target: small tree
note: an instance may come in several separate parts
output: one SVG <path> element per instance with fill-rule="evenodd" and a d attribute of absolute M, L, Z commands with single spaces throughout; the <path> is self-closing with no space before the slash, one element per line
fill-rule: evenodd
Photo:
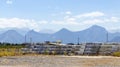
<path fill-rule="evenodd" d="M 45 55 L 49 55 L 49 51 L 47 50 L 45 50 L 44 53 Z"/>
<path fill-rule="evenodd" d="M 67 55 L 67 51 L 64 51 L 64 55 Z"/>
<path fill-rule="evenodd" d="M 56 55 L 56 51 L 52 51 L 52 55 Z"/>

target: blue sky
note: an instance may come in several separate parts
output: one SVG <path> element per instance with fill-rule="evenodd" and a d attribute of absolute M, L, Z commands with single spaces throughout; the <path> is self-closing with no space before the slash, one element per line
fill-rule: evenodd
<path fill-rule="evenodd" d="M 62 28 L 66 28 L 73 31 L 77 31 L 85 29 L 93 25 L 99 25 L 105 27 L 107 30 L 112 31 L 116 31 L 120 30 L 120 7 L 119 9 L 120 4 L 120 0 L 0 0 L 0 28 L 13 28 L 11 27 L 18 28 L 28 28 L 33 29 L 37 31 L 49 29 L 50 30 L 58 30 Z"/>

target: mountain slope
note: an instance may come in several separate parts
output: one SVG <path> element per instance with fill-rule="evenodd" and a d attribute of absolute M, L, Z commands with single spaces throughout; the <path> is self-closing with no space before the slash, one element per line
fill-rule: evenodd
<path fill-rule="evenodd" d="M 14 30 L 9 30 L 0 35 L 0 42 L 4 42 L 13 43 L 23 43 L 23 36 Z"/>
<path fill-rule="evenodd" d="M 120 33 L 112 33 L 106 32 L 108 31 L 104 28 L 100 26 L 94 25 L 92 26 L 87 29 L 81 31 L 73 32 L 64 28 L 60 30 L 55 33 L 52 34 L 40 33 L 33 30 L 31 30 L 25 34 L 25 36 L 22 36 L 22 35 L 18 33 L 18 31 L 13 30 L 9 30 L 0 35 L 0 42 L 4 42 L 15 43 L 21 43 L 25 42 L 25 38 L 26 36 L 26 42 L 32 42 L 30 41 L 34 42 L 38 42 L 51 41 L 62 40 L 63 43 L 78 43 L 78 36 L 79 38 L 79 42 L 106 42 L 107 38 L 107 33 L 108 35 L 108 37 L 109 41 L 113 41 L 118 42 L 119 40 Z"/>
<path fill-rule="evenodd" d="M 64 28 L 59 31 L 53 34 L 51 38 L 54 40 L 62 40 L 63 43 L 66 43 L 71 42 L 76 43 L 76 40 L 77 38 L 74 32 L 72 32 Z"/>
<path fill-rule="evenodd" d="M 77 35 L 79 35 L 81 43 L 82 42 L 105 42 L 106 40 L 107 32 L 105 28 L 95 25 L 93 26 L 91 26 L 91 27 L 87 29 L 82 31 L 76 32 Z"/>
<path fill-rule="evenodd" d="M 113 42 L 120 42 L 120 36 L 117 36 L 115 37 L 110 41 Z"/>
<path fill-rule="evenodd" d="M 26 38 L 27 43 L 28 42 L 32 41 L 33 42 L 43 42 L 47 40 L 49 40 L 49 34 L 39 33 L 33 30 L 32 30 L 28 32 L 27 31 Z"/>

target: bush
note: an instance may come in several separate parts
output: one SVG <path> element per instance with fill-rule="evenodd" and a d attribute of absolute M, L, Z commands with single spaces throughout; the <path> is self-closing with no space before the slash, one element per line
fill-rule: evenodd
<path fill-rule="evenodd" d="M 67 51 L 64 51 L 64 55 L 67 55 Z"/>
<path fill-rule="evenodd" d="M 120 52 L 114 52 L 113 55 L 114 56 L 120 57 Z"/>
<path fill-rule="evenodd" d="M 56 55 L 56 51 L 52 51 L 52 55 Z"/>

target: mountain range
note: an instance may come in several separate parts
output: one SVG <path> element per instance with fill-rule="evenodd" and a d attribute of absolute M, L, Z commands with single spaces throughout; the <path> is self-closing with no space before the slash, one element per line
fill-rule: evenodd
<path fill-rule="evenodd" d="M 0 42 L 16 43 L 33 42 L 37 43 L 37 42 L 52 41 L 60 40 L 64 43 L 76 43 L 81 42 L 79 43 L 88 42 L 108 42 L 106 41 L 113 42 L 120 42 L 120 33 L 116 32 L 118 33 L 112 33 L 108 32 L 105 28 L 97 25 L 94 25 L 92 26 L 87 29 L 80 31 L 73 32 L 65 28 L 62 29 L 54 33 L 50 34 L 47 33 L 43 33 L 37 32 L 33 30 L 29 30 L 29 31 L 24 33 L 24 31 L 22 31 L 22 32 L 17 29 L 13 29 L 5 31 L 4 32 L 0 34 Z M 26 35 L 23 35 L 24 34 Z"/>

